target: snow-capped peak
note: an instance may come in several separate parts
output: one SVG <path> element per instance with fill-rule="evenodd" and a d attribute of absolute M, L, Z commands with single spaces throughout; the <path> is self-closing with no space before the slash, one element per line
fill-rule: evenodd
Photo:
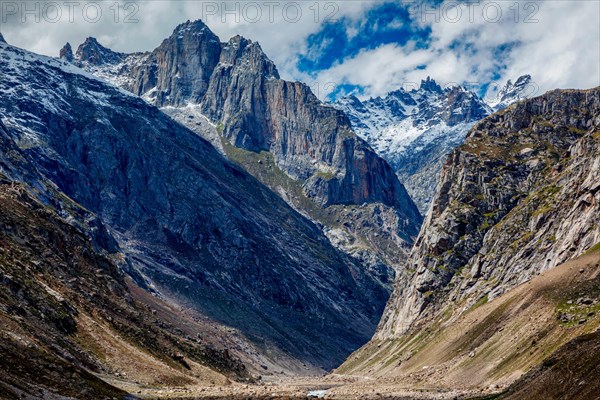
<path fill-rule="evenodd" d="M 520 101 L 535 95 L 538 90 L 537 85 L 532 80 L 532 76 L 527 74 L 519 77 L 514 84 L 509 79 L 507 82 L 492 99 L 488 101 L 488 105 L 495 111 L 501 110 L 516 102 Z"/>
<path fill-rule="evenodd" d="M 378 97 L 363 101 L 354 96 L 345 97 L 336 102 L 334 106 L 344 111 L 348 116 L 356 133 L 368 142 L 395 170 L 422 213 L 426 213 L 435 190 L 437 179 L 443 160 L 450 151 L 461 143 L 472 125 L 492 112 L 482 99 L 474 93 L 458 85 L 443 88 L 433 79 L 429 77 L 422 81 L 419 89 L 406 90 L 400 89 L 390 92 L 384 97 Z"/>
<path fill-rule="evenodd" d="M 358 134 L 371 143 L 374 148 L 382 153 L 391 153 L 396 154 L 404 149 L 416 136 L 406 134 L 408 127 L 423 132 L 433 125 L 443 124 L 451 126 L 465 122 L 474 122 L 488 115 L 491 111 L 483 101 L 474 93 L 459 86 L 448 88 L 443 88 L 434 80 L 429 77 L 421 83 L 420 88 L 409 91 L 401 89 L 390 92 L 384 97 L 378 97 L 363 101 L 354 96 L 343 97 L 333 105 L 346 112 Z M 400 125 L 404 128 L 398 129 Z"/>

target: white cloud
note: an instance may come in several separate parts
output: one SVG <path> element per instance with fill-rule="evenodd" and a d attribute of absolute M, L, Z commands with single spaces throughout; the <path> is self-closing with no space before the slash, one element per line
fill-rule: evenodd
<path fill-rule="evenodd" d="M 365 87 L 365 97 L 380 95 L 397 88 L 404 83 L 413 83 L 430 76 L 438 80 L 441 84 L 458 83 L 489 83 L 502 64 L 500 83 L 530 73 L 541 92 L 556 88 L 587 88 L 600 85 L 600 3 L 595 1 L 576 1 L 518 2 L 518 15 L 514 2 L 484 1 L 476 7 L 461 5 L 462 18 L 455 20 L 456 13 L 449 10 L 445 17 L 441 11 L 437 23 L 435 14 L 419 10 L 413 15 L 420 24 L 431 28 L 431 45 L 425 50 L 413 50 L 413 43 L 402 46 L 386 46 L 362 52 L 318 74 L 317 81 L 336 81 L 342 83 L 354 83 Z M 519 43 L 506 52 L 502 59 L 494 51 L 500 44 Z M 500 7 L 503 17 L 496 22 L 496 11 Z M 426 64 L 426 69 L 414 69 L 419 64 Z M 443 5 L 437 10 L 445 10 Z M 457 4 L 452 1 L 444 4 Z"/>
<path fill-rule="evenodd" d="M 9 43 L 43 54 L 56 56 L 63 45 L 68 41 L 75 47 L 89 36 L 97 37 L 101 43 L 114 50 L 124 52 L 147 51 L 154 49 L 169 35 L 177 25 L 188 20 L 203 19 L 223 42 L 238 34 L 259 42 L 265 51 L 277 64 L 283 75 L 292 78 L 298 54 L 305 49 L 307 36 L 320 31 L 323 25 L 333 19 L 345 17 L 351 20 L 359 20 L 366 10 L 377 5 L 381 1 L 293 1 L 289 0 L 277 1 L 268 0 L 246 1 L 221 0 L 217 1 L 180 0 L 176 1 L 158 0 L 119 0 L 122 7 L 127 5 L 126 9 L 120 9 L 118 21 L 115 20 L 115 1 L 99 1 L 77 0 L 79 4 L 71 14 L 62 1 L 27 1 L 3 2 L 0 11 L 0 29 Z M 87 22 L 83 15 L 83 8 L 89 4 L 100 4 L 102 16 L 96 23 Z M 53 17 L 43 12 L 49 4 L 60 4 L 63 16 L 55 23 L 47 22 Z M 13 15 L 12 8 L 5 10 L 3 4 L 14 3 L 18 9 Z M 123 19 L 136 10 L 132 18 L 139 22 L 127 23 Z M 31 10 L 38 6 L 38 12 L 26 15 L 25 10 Z M 93 16 L 94 6 L 87 11 Z M 69 22 L 69 15 L 73 15 L 73 22 Z M 297 12 L 298 5 L 302 10 Z"/>
<path fill-rule="evenodd" d="M 307 37 L 322 30 L 327 15 L 333 12 L 336 18 L 344 17 L 347 22 L 346 31 L 350 36 L 359 34 L 366 21 L 366 13 L 384 1 L 336 1 L 333 8 L 330 1 L 320 1 L 318 19 L 313 1 L 283 1 L 273 8 L 273 19 L 269 21 L 269 8 L 266 1 L 257 0 L 262 15 L 258 22 L 251 21 L 256 15 L 253 9 L 244 6 L 248 1 L 226 1 L 228 10 L 238 7 L 238 19 L 232 14 L 222 15 L 224 1 L 194 1 L 138 0 L 137 23 L 124 23 L 124 18 L 128 10 L 121 9 L 118 23 L 114 17 L 113 1 L 101 2 L 103 14 L 97 23 L 86 22 L 82 17 L 82 8 L 89 1 L 81 0 L 72 24 L 64 6 L 62 18 L 56 23 L 45 22 L 42 14 L 39 23 L 34 21 L 35 15 L 27 15 L 25 24 L 20 21 L 25 7 L 33 8 L 37 3 L 41 14 L 47 2 L 31 1 L 16 1 L 19 8 L 16 15 L 7 15 L 6 2 L 2 2 L 0 29 L 9 43 L 48 55 L 56 55 L 64 43 L 70 41 L 75 47 L 88 36 L 95 36 L 104 44 L 118 51 L 128 52 L 154 49 L 181 21 L 203 18 L 212 30 L 224 41 L 237 34 L 259 41 L 267 54 L 275 61 L 283 77 L 307 81 L 313 87 L 320 87 L 319 94 L 323 98 L 327 91 L 323 87 L 344 83 L 364 86 L 368 95 L 381 95 L 408 82 L 419 82 L 427 76 L 432 76 L 443 84 L 453 82 L 489 82 L 500 65 L 506 65 L 501 71 L 501 82 L 529 72 L 542 91 L 559 87 L 585 88 L 600 85 L 600 2 L 583 0 L 567 1 L 519 1 L 517 22 L 515 2 L 486 0 L 475 6 L 461 5 L 461 17 L 456 21 L 455 2 L 447 0 L 438 10 L 448 11 L 436 23 L 434 15 L 413 7 L 415 23 L 431 28 L 431 43 L 427 49 L 415 49 L 415 44 L 410 42 L 403 46 L 390 44 L 363 51 L 336 64 L 314 77 L 297 70 L 298 55 L 308 53 Z M 500 57 L 493 51 L 497 46 L 509 42 L 519 43 Z M 293 24 L 295 3 L 302 6 L 302 17 Z M 502 8 L 502 18 L 497 22 L 490 22 L 498 5 Z M 533 10 L 538 23 L 524 23 Z M 217 7 L 217 15 L 207 15 L 213 5 Z M 132 4 L 131 0 L 120 0 L 121 5 Z M 289 14 L 282 12 L 287 7 Z M 416 68 L 426 64 L 424 69 Z"/>

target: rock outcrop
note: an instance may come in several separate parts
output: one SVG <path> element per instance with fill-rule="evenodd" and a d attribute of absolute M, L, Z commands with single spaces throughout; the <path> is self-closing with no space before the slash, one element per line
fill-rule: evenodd
<path fill-rule="evenodd" d="M 59 58 L 71 63 L 74 61 L 74 56 L 72 48 L 70 44 L 71 43 L 66 43 L 64 47 L 60 50 L 59 54 Z"/>
<path fill-rule="evenodd" d="M 405 272 L 399 277 L 394 295 L 389 303 L 376 336 L 383 339 L 400 335 L 416 323 L 425 324 L 447 312 L 446 317 L 459 313 L 484 297 L 491 299 L 542 272 L 581 254 L 600 240 L 599 212 L 600 206 L 600 88 L 580 91 L 554 91 L 533 99 L 518 103 L 481 121 L 469 133 L 465 143 L 448 156 L 431 210 L 407 262 Z"/>
<path fill-rule="evenodd" d="M 93 37 L 88 37 L 78 48 L 76 54 L 78 62 L 94 66 L 100 66 L 108 64 L 114 64 L 120 62 L 126 56 L 122 53 L 115 52 L 103 46 Z M 67 43 L 63 49 L 67 51 L 72 47 Z"/>
<path fill-rule="evenodd" d="M 146 95 L 152 98 L 154 104 L 160 107 L 165 106 L 179 106 L 191 103 L 199 103 L 207 92 L 210 78 L 219 60 L 221 49 L 221 44 L 218 37 L 204 24 L 200 21 L 188 22 L 177 28 L 170 37 L 164 40 L 161 45 L 150 54 L 143 63 L 131 71 L 132 84 L 127 89 L 140 96 Z"/>

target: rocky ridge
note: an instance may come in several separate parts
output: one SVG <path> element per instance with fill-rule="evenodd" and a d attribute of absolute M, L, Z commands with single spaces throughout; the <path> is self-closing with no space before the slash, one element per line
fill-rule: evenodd
<path fill-rule="evenodd" d="M 489 300 L 542 272 L 581 254 L 600 240 L 600 229 L 598 225 L 600 186 L 600 149 L 598 132 L 600 124 L 600 89 L 577 91 L 552 91 L 540 97 L 518 103 L 481 121 L 469 133 L 466 142 L 449 156 L 442 172 L 440 184 L 430 212 L 407 262 L 406 272 L 399 277 L 395 291 L 380 325 L 376 337 L 382 339 L 401 335 L 414 324 L 426 324 L 446 313 L 444 319 L 460 313 L 481 299 Z"/>
<path fill-rule="evenodd" d="M 200 21 L 188 22 L 176 28 L 172 35 L 151 53 L 128 55 L 112 64 L 100 65 L 85 56 L 89 51 L 79 50 L 74 62 L 96 75 L 112 82 L 156 105 L 204 137 L 225 154 L 253 172 L 263 151 L 273 156 L 254 174 L 296 209 L 324 227 L 325 231 L 340 230 L 349 239 L 339 246 L 369 266 L 388 265 L 388 275 L 393 275 L 390 265 L 398 265 L 417 233 L 422 219 L 416 207 L 388 164 L 372 150 L 368 144 L 353 133 L 348 119 L 342 112 L 320 102 L 307 86 L 301 83 L 281 80 L 275 66 L 262 51 L 259 44 L 237 35 L 224 44 Z M 390 222 L 385 229 L 379 229 L 372 207 L 382 207 Z M 349 206 L 364 209 L 360 220 L 346 220 Z M 301 189 L 289 194 L 279 178 L 292 180 Z M 386 248 L 378 246 L 375 235 L 386 238 Z M 370 226 L 368 230 L 350 229 L 345 224 Z M 322 217 L 330 211 L 336 215 L 329 218 Z M 388 250 L 387 244 L 393 244 L 392 252 Z"/>

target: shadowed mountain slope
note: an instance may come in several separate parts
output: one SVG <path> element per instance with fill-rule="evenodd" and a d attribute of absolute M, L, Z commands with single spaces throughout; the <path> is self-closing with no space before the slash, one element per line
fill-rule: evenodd
<path fill-rule="evenodd" d="M 317 367 L 333 367 L 371 335 L 387 297 L 386 291 L 354 261 L 334 248 L 315 225 L 292 209 L 280 198 L 240 168 L 223 158 L 209 143 L 135 96 L 105 83 L 66 62 L 47 58 L 4 44 L 0 44 L 0 62 L 3 78 L 0 82 L 0 114 L 9 136 L 25 157 L 61 191 L 98 216 L 107 226 L 129 262 L 129 271 L 139 284 L 174 304 L 192 308 L 224 325 L 236 328 L 285 369 L 302 369 L 302 362 Z M 13 168 L 20 175 L 28 172 Z"/>

